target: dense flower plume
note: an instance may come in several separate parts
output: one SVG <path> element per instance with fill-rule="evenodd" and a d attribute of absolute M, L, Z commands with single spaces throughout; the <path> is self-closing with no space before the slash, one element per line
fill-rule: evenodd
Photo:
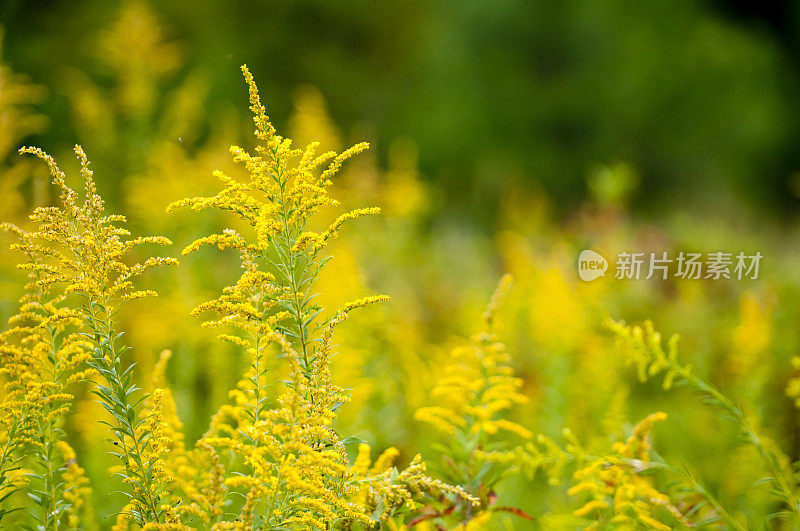
<path fill-rule="evenodd" d="M 334 327 L 347 318 L 351 310 L 388 299 L 383 296 L 365 297 L 352 302 L 324 317 L 324 309 L 315 303 L 314 283 L 329 259 L 321 254 L 329 240 L 337 235 L 345 221 L 380 212 L 377 208 L 355 209 L 339 216 L 323 231 L 308 230 L 310 219 L 325 207 L 339 204 L 327 194 L 333 178 L 347 159 L 369 147 L 364 142 L 339 153 L 316 154 L 317 141 L 302 149 L 293 149 L 291 140 L 277 135 L 260 100 L 257 87 L 246 65 L 241 68 L 249 88 L 257 144 L 254 156 L 238 146 L 230 147 L 235 161 L 244 165 L 249 178 L 242 183 L 219 172 L 215 173 L 226 187 L 214 197 L 185 199 L 172 204 L 170 209 L 188 205 L 193 209 L 215 208 L 232 213 L 252 229 L 248 236 L 230 229 L 196 240 L 182 251 L 186 255 L 206 244 L 239 251 L 243 273 L 234 285 L 225 288 L 220 297 L 197 306 L 195 314 L 213 310 L 220 318 L 203 324 L 236 329 L 237 334 L 221 333 L 220 338 L 244 348 L 252 361 L 249 371 L 232 395 L 236 403 L 224 406 L 214 418 L 210 432 L 197 444 L 234 457 L 221 487 L 244 496 L 236 522 L 212 522 L 219 528 L 323 528 L 342 525 L 374 525 L 401 509 L 415 509 L 414 499 L 426 494 L 452 496 L 474 502 L 475 498 L 459 487 L 447 485 L 425 475 L 425 466 L 418 455 L 406 470 L 380 470 L 370 474 L 350 464 L 343 441 L 332 426 L 339 408 L 349 400 L 343 389 L 335 385 L 330 371 Z M 267 370 L 273 355 L 280 354 L 288 362 L 290 378 L 283 394 L 270 397 Z"/>
<path fill-rule="evenodd" d="M 74 150 L 80 163 L 85 195 L 82 205 L 53 158 L 38 148 L 22 147 L 19 153 L 31 153 L 46 162 L 54 185 L 59 192 L 59 206 L 37 208 L 29 218 L 37 229 L 27 232 L 10 225 L 5 226 L 21 240 L 11 248 L 23 252 L 28 259 L 18 267 L 29 272 L 30 280 L 20 313 L 12 319 L 12 327 L 4 335 L 19 333 L 28 334 L 20 343 L 24 349 L 6 349 L 11 358 L 19 358 L 24 366 L 13 377 L 27 387 L 25 399 L 40 418 L 35 421 L 31 443 L 43 470 L 35 474 L 43 485 L 35 499 L 44 508 L 39 520 L 45 528 L 58 527 L 69 507 L 67 489 L 59 478 L 67 451 L 63 444 L 60 423 L 72 397 L 64 390 L 67 385 L 91 377 L 99 378 L 95 392 L 115 422 L 109 423 L 120 462 L 119 471 L 131 500 L 130 513 L 138 522 L 159 521 L 163 511 L 158 502 L 163 478 L 158 476 L 157 427 L 151 414 L 141 421 L 133 394 L 138 390 L 132 382 L 132 365 L 124 369 L 120 355 L 124 348 L 119 345 L 120 334 L 115 331 L 115 316 L 121 302 L 156 294 L 152 291 L 135 289 L 134 280 L 150 268 L 178 263 L 174 258 L 152 257 L 130 266 L 125 261 L 136 246 L 148 243 L 168 245 L 170 240 L 160 237 L 144 237 L 129 239 L 130 233 L 118 225 L 126 220 L 122 216 L 104 215 L 104 203 L 99 195 L 87 157 L 79 145 Z M 25 343 L 34 345 L 29 356 L 24 351 Z M 22 427 L 32 414 L 23 413 Z M 24 319 L 31 324 L 21 326 Z"/>
<path fill-rule="evenodd" d="M 658 519 L 654 512 L 659 509 L 666 509 L 669 513 L 671 525 L 692 525 L 671 502 L 668 496 L 656 490 L 645 477 L 650 461 L 648 436 L 655 423 L 666 419 L 666 414 L 659 412 L 650 415 L 639 423 L 625 443 L 617 443 L 612 447 L 613 455 L 592 460 L 574 473 L 576 484 L 570 488 L 569 494 L 574 496 L 588 493 L 591 499 L 582 507 L 574 511 L 577 516 L 586 516 L 596 512 L 608 512 L 607 520 L 616 525 L 634 527 L 641 527 L 667 531 L 673 527 Z"/>

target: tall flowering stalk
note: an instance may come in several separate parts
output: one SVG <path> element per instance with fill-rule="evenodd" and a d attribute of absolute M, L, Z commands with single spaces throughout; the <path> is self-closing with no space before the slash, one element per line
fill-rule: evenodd
<path fill-rule="evenodd" d="M 495 505 L 497 498 L 494 489 L 504 476 L 524 465 L 543 466 L 545 459 L 533 465 L 533 453 L 541 455 L 533 443 L 527 442 L 532 436 L 531 432 L 519 424 L 504 418 L 513 406 L 527 403 L 527 397 L 520 392 L 523 381 L 515 375 L 510 356 L 505 347 L 498 339 L 496 331 L 496 312 L 512 281 L 511 275 L 506 275 L 501 280 L 483 316 L 483 329 L 472 337 L 469 343 L 453 349 L 436 385 L 431 391 L 431 401 L 437 404 L 419 408 L 414 415 L 416 419 L 431 425 L 444 435 L 439 446 L 442 450 L 442 476 L 480 497 L 480 507 L 464 504 L 441 513 L 431 511 L 425 516 L 431 520 L 455 516 L 478 528 L 490 518 L 492 511 L 503 510 L 530 518 L 519 509 Z M 504 444 L 497 433 L 511 434 L 520 442 L 516 445 Z"/>
<path fill-rule="evenodd" d="M 26 286 L 26 293 L 22 296 L 18 313 L 11 317 L 8 329 L 0 334 L 6 346 L 16 341 L 23 367 L 16 366 L 13 359 L 6 359 L 11 385 L 20 378 L 26 379 L 26 405 L 20 410 L 31 420 L 31 429 L 27 453 L 33 456 L 29 478 L 34 480 L 29 494 L 42 510 L 33 514 L 43 529 L 58 529 L 69 504 L 64 495 L 65 485 L 61 478 L 61 471 L 64 460 L 60 446 L 64 445 L 63 420 L 74 397 L 67 391 L 69 385 L 93 375 L 93 371 L 85 366 L 89 353 L 86 342 L 76 331 L 81 322 L 79 312 L 65 305 L 65 295 L 56 293 L 52 285 L 43 281 L 41 272 L 47 255 L 46 249 L 24 244 L 29 234 L 12 225 L 4 224 L 0 227 L 16 234 L 21 241 L 12 245 L 12 249 L 22 250 L 27 260 L 18 267 L 29 271 L 30 280 Z M 14 368 L 23 369 L 19 376 L 13 376 Z"/>
<path fill-rule="evenodd" d="M 299 353 L 302 370 L 309 373 L 315 356 L 314 339 L 323 327 L 317 318 L 320 308 L 313 303 L 312 286 L 328 259 L 320 256 L 320 252 L 346 221 L 381 211 L 377 208 L 356 209 L 339 216 L 325 231 L 308 231 L 309 219 L 324 207 L 339 203 L 327 194 L 333 178 L 347 159 L 368 148 L 368 143 L 359 143 L 339 154 L 332 151 L 317 154 L 318 141 L 302 149 L 293 148 L 291 140 L 277 135 L 261 102 L 256 85 L 247 67 L 242 69 L 250 90 L 250 110 L 254 113 L 255 135 L 260 142 L 253 155 L 237 145 L 230 147 L 234 160 L 244 165 L 250 177 L 247 182 L 239 182 L 219 172 L 214 173 L 226 187 L 215 196 L 186 199 L 172 204 L 169 209 L 187 205 L 197 211 L 208 208 L 215 208 L 233 213 L 253 229 L 255 239 L 249 240 L 232 230 L 198 239 L 183 250 L 183 254 L 191 253 L 204 245 L 214 245 L 222 249 L 232 248 L 240 251 L 244 272 L 237 285 L 226 289 L 220 298 L 199 306 L 194 312 L 215 311 L 225 317 L 219 322 L 209 322 L 205 325 L 231 324 L 247 331 L 246 339 L 222 338 L 238 343 L 244 342 L 254 350 L 254 363 L 258 363 L 273 331 L 286 336 Z M 320 172 L 316 170 L 327 162 L 327 168 Z M 257 385 L 253 392 L 260 395 Z"/>
<path fill-rule="evenodd" d="M 658 412 L 648 416 L 635 426 L 631 435 L 624 443 L 619 442 L 613 445 L 611 454 L 588 459 L 574 474 L 575 483 L 567 492 L 573 496 L 588 496 L 588 501 L 573 514 L 580 517 L 591 516 L 595 522 L 586 527 L 587 530 L 600 529 L 600 522 L 626 529 L 649 529 L 668 531 L 678 525 L 689 527 L 693 526 L 673 504 L 668 496 L 655 488 L 647 474 L 653 466 L 650 454 L 651 444 L 648 437 L 655 424 L 667 418 L 666 413 Z"/>
<path fill-rule="evenodd" d="M 36 364 L 29 333 L 21 327 L 0 334 L 0 357 L 2 364 L 0 375 L 3 379 L 3 393 L 0 402 L 0 524 L 10 515 L 21 509 L 23 505 L 15 505 L 14 494 L 27 484 L 22 468 L 27 448 L 36 441 L 37 429 L 41 422 L 46 422 L 37 403 L 41 395 L 41 385 L 33 368 Z"/>
<path fill-rule="evenodd" d="M 124 301 L 155 294 L 149 291 L 136 291 L 133 287 L 133 280 L 152 267 L 177 263 L 173 258 L 149 258 L 139 264 L 127 265 L 124 260 L 134 247 L 145 243 L 170 244 L 165 237 L 144 237 L 129 239 L 130 233 L 119 225 L 126 220 L 122 216 L 104 215 L 104 203 L 98 194 L 86 154 L 78 145 L 74 151 L 80 163 L 85 193 L 84 203 L 78 204 L 78 194 L 67 185 L 65 175 L 51 157 L 38 148 L 23 147 L 19 152 L 33 154 L 47 163 L 54 184 L 60 192 L 60 206 L 36 208 L 30 219 L 38 228 L 34 231 L 21 233 L 18 248 L 28 254 L 43 257 L 24 266 L 37 277 L 32 284 L 42 289 L 61 288 L 62 297 L 77 296 L 83 306 L 57 314 L 61 319 L 48 318 L 44 320 L 45 330 L 49 327 L 56 332 L 40 344 L 50 345 L 53 368 L 53 379 L 56 383 L 62 378 L 55 345 L 65 319 L 81 325 L 80 336 L 67 336 L 70 344 L 80 341 L 88 346 L 87 366 L 99 378 L 94 391 L 113 419 L 107 423 L 113 436 L 114 453 L 120 460 L 120 472 L 131 500 L 131 515 L 141 524 L 161 521 L 160 497 L 165 484 L 155 476 L 158 455 L 154 454 L 152 426 L 139 413 L 141 398 L 137 398 L 131 365 L 124 367 L 121 356 L 125 349 L 120 340 L 122 334 L 117 329 L 115 317 Z M 51 399 L 54 408 L 58 400 L 66 397 L 57 392 Z M 87 376 L 77 371 L 74 377 Z"/>
<path fill-rule="evenodd" d="M 477 501 L 464 490 L 430 479 L 419 456 L 404 472 L 388 466 L 365 475 L 362 464 L 350 465 L 343 441 L 332 426 L 337 410 L 349 400 L 344 391 L 333 383 L 329 362 L 333 353 L 332 330 L 355 309 L 388 298 L 382 296 L 361 298 L 326 316 L 314 300 L 314 282 L 330 257 L 321 252 L 346 221 L 380 212 L 377 208 L 356 209 L 343 214 L 322 230 L 311 230 L 311 219 L 324 207 L 339 204 L 327 194 L 333 178 L 347 159 L 369 147 L 362 142 L 338 154 L 333 151 L 317 154 L 317 141 L 300 150 L 292 147 L 292 140 L 279 136 L 270 122 L 250 71 L 243 65 L 258 142 L 254 155 L 237 146 L 230 147 L 234 160 L 244 165 L 249 178 L 241 182 L 216 171 L 225 188 L 217 196 L 186 199 L 170 205 L 170 209 L 187 205 L 196 211 L 213 207 L 234 214 L 251 230 L 245 235 L 230 229 L 198 239 L 183 250 L 186 255 L 207 244 L 240 252 L 243 274 L 217 298 L 197 306 L 195 314 L 213 311 L 220 317 L 204 325 L 232 327 L 235 333 L 222 332 L 219 337 L 247 350 L 252 366 L 232 394 L 234 404 L 223 406 L 199 446 L 226 456 L 223 483 L 217 487 L 227 494 L 240 493 L 242 500 L 233 514 L 197 510 L 202 504 L 189 509 L 217 529 L 327 529 L 344 526 L 373 526 L 403 508 L 414 509 L 413 498 L 432 493 Z M 281 355 L 289 365 L 290 376 L 284 391 L 277 399 L 269 394 L 268 356 Z M 209 472 L 211 479 L 219 474 L 216 465 Z"/>
<path fill-rule="evenodd" d="M 644 382 L 661 374 L 664 389 L 668 390 L 675 384 L 684 385 L 701 395 L 707 403 L 719 409 L 725 418 L 732 422 L 744 441 L 757 451 L 769 475 L 761 481 L 771 486 L 771 492 L 785 507 L 780 516 L 792 521 L 794 526 L 800 527 L 800 498 L 797 493 L 800 479 L 785 455 L 775 443 L 763 434 L 755 421 L 746 412 L 712 384 L 695 374 L 691 365 L 682 365 L 678 359 L 678 343 L 679 337 L 676 333 L 668 339 L 666 351 L 662 345 L 662 336 L 648 319 L 642 326 L 608 320 L 607 326 L 616 338 L 618 349 L 628 365 L 635 368 L 640 381 Z M 732 528 L 739 529 L 741 525 L 711 497 L 690 472 L 686 477 L 697 493 L 703 495 Z"/>

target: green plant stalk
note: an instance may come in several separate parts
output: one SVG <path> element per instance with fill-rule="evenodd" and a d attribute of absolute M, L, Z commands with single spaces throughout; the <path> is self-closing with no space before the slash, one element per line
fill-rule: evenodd
<path fill-rule="evenodd" d="M 132 404 L 128 397 L 138 389 L 131 382 L 133 364 L 123 371 L 116 343 L 120 335 L 115 332 L 112 316 L 108 309 L 109 300 L 107 298 L 100 304 L 90 302 L 89 309 L 85 311 L 86 320 L 94 335 L 92 339 L 96 345 L 90 364 L 104 379 L 108 387 L 99 386 L 94 393 L 100 398 L 103 405 L 117 420 L 116 426 L 105 422 L 116 436 L 118 444 L 122 447 L 122 452 L 116 455 L 122 460 L 125 467 L 126 479 L 135 481 L 130 496 L 143 506 L 147 513 L 138 515 L 139 524 L 143 524 L 151 520 L 160 523 L 160 515 L 159 506 L 160 496 L 154 484 L 152 463 L 145 469 L 143 454 L 150 440 L 137 434 L 137 429 L 143 421 L 138 419 L 136 407 L 144 400 L 144 396 Z M 139 469 L 131 467 L 130 462 L 132 458 Z M 130 437 L 131 445 L 127 444 L 125 436 Z M 102 307 L 100 313 L 95 310 L 98 306 Z"/>
<path fill-rule="evenodd" d="M 745 435 L 749 443 L 756 449 L 766 465 L 779 489 L 780 493 L 790 508 L 796 525 L 800 528 L 800 510 L 797 497 L 789 479 L 780 465 L 778 456 L 765 446 L 760 436 L 748 420 L 743 410 L 713 386 L 698 377 L 685 367 L 681 366 L 676 362 L 670 360 L 670 366 L 692 388 L 708 396 L 728 413 L 733 421 Z"/>
<path fill-rule="evenodd" d="M 292 236 L 289 221 L 290 213 L 287 208 L 285 200 L 286 182 L 283 177 L 283 170 L 280 166 L 277 154 L 274 149 L 271 155 L 272 162 L 277 166 L 277 170 L 274 174 L 276 181 L 280 188 L 280 217 L 284 236 L 283 249 L 278 245 L 278 254 L 280 261 L 275 263 L 286 279 L 290 293 L 291 314 L 294 320 L 292 324 L 296 329 L 296 334 L 302 357 L 304 373 L 310 372 L 309 347 L 310 343 L 306 326 L 304 322 L 305 316 L 300 298 L 300 292 L 299 285 L 306 282 L 313 283 L 313 279 L 305 278 L 298 282 L 296 273 L 297 261 L 297 253 L 293 251 Z"/>
<path fill-rule="evenodd" d="M 18 468 L 19 457 L 15 462 L 14 457 L 15 451 L 19 448 L 20 442 L 15 440 L 21 425 L 24 425 L 28 411 L 23 410 L 20 417 L 19 416 L 9 430 L 7 435 L 8 439 L 4 445 L 0 459 L 0 486 L 4 492 L 0 500 L 0 525 L 2 525 L 3 518 L 10 513 L 22 509 L 20 506 L 9 510 L 2 509 L 2 507 L 10 496 L 21 487 L 9 481 L 9 472 Z"/>
<path fill-rule="evenodd" d="M 45 414 L 45 423 L 39 430 L 43 437 L 42 445 L 43 451 L 37 453 L 38 460 L 44 471 L 41 477 L 44 484 L 43 492 L 47 494 L 45 513 L 43 521 L 45 529 L 59 530 L 59 524 L 58 506 L 62 496 L 57 479 L 57 474 L 60 467 L 54 468 L 55 451 L 55 443 L 58 439 L 57 435 L 58 431 L 56 425 L 57 419 L 53 418 L 49 414 Z M 56 389 L 62 379 L 57 354 L 57 332 L 49 326 L 46 328 L 49 350 L 49 360 L 51 364 L 51 382 Z M 55 405 L 48 402 L 48 410 L 52 411 Z"/>
<path fill-rule="evenodd" d="M 288 263 L 281 263 L 289 284 L 291 291 L 291 301 L 293 305 L 293 316 L 295 320 L 294 324 L 297 328 L 297 335 L 303 357 L 304 369 L 306 371 L 310 370 L 310 365 L 308 357 L 308 349 L 305 331 L 303 324 L 303 314 L 301 305 L 299 299 L 299 293 L 298 284 L 295 271 L 296 267 L 295 254 L 292 250 L 292 245 L 288 220 L 289 214 L 286 208 L 284 199 L 285 189 L 285 183 L 280 175 L 278 176 L 281 181 L 281 218 L 284 229 L 285 245 L 284 254 Z"/>
<path fill-rule="evenodd" d="M 282 479 L 279 469 L 276 469 L 276 484 L 275 491 L 270 501 L 270 503 L 265 514 L 265 520 L 268 525 L 272 525 L 270 521 L 272 519 L 275 508 L 279 498 L 280 490 L 280 486 Z"/>
<path fill-rule="evenodd" d="M 45 511 L 43 522 L 45 529 L 59 530 L 59 520 L 58 507 L 61 495 L 57 478 L 57 470 L 53 466 L 53 461 L 55 457 L 55 448 L 53 443 L 55 442 L 55 427 L 53 421 L 47 421 L 44 433 L 45 438 L 43 451 L 38 453 L 39 460 L 44 469 L 44 474 L 41 476 L 44 484 L 44 491 L 47 496 L 47 500 L 42 500 Z"/>
<path fill-rule="evenodd" d="M 690 470 L 686 467 L 682 467 L 680 471 L 687 480 L 691 483 L 691 487 L 695 492 L 699 494 L 710 504 L 713 509 L 726 523 L 732 529 L 736 531 L 747 531 L 714 496 L 706 488 Z M 667 465 L 671 469 L 675 469 L 674 467 Z"/>

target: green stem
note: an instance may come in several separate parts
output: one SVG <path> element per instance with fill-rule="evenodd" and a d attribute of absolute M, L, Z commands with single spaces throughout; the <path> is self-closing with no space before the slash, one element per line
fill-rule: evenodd
<path fill-rule="evenodd" d="M 724 408 L 746 436 L 748 440 L 756 449 L 766 464 L 783 497 L 790 507 L 796 525 L 800 528 L 800 508 L 798 508 L 798 500 L 795 491 L 780 464 L 778 456 L 766 447 L 760 436 L 747 418 L 743 410 L 713 386 L 699 378 L 683 367 L 674 363 L 675 367 L 691 386 L 711 397 Z"/>
<path fill-rule="evenodd" d="M 295 255 L 292 250 L 292 246 L 289 223 L 289 213 L 286 206 L 285 195 L 286 182 L 283 179 L 283 170 L 278 166 L 276 173 L 278 182 L 280 189 L 281 222 L 283 227 L 285 250 L 285 259 L 289 263 L 281 262 L 284 272 L 290 285 L 295 323 L 303 361 L 304 369 L 306 372 L 310 370 L 310 365 L 308 357 L 308 339 L 303 321 L 304 317 L 302 311 L 302 306 L 299 295 L 298 281 L 295 272 L 296 266 Z M 279 164 L 276 153 L 273 153 L 273 162 Z"/>
<path fill-rule="evenodd" d="M 56 419 L 48 418 L 47 423 L 44 462 L 46 487 L 49 492 L 50 502 L 50 513 L 52 516 L 52 530 L 58 531 L 58 524 L 57 505 L 60 495 L 57 491 L 56 478 L 56 472 L 53 468 L 53 461 L 54 445 L 56 438 L 56 434 L 55 425 Z M 51 327 L 47 327 L 47 331 L 49 336 L 50 358 L 52 365 L 52 380 L 53 385 L 56 390 L 61 378 L 57 354 L 58 354 L 56 345 L 57 335 L 55 331 Z M 54 404 L 50 404 L 51 410 Z"/>
<path fill-rule="evenodd" d="M 274 467 L 276 468 L 276 476 L 275 491 L 270 502 L 270 504 L 266 513 L 266 520 L 269 526 L 269 520 L 271 517 L 278 499 L 280 490 L 281 475 L 278 467 Z"/>
<path fill-rule="evenodd" d="M 45 477 L 48 488 L 50 506 L 49 511 L 52 518 L 52 530 L 58 531 L 59 525 L 57 510 L 57 506 L 59 497 L 56 486 L 56 473 L 53 469 L 52 464 L 53 454 L 54 448 L 52 443 L 54 435 L 53 432 L 53 423 L 49 422 L 48 442 L 45 451 L 45 462 L 46 472 Z M 50 518 L 46 518 L 45 522 L 47 527 L 47 523 Z"/>
<path fill-rule="evenodd" d="M 137 416 L 128 399 L 131 389 L 126 389 L 119 374 L 120 363 L 116 347 L 116 335 L 111 314 L 108 308 L 109 301 L 107 297 L 102 301 L 102 320 L 96 313 L 90 316 L 90 325 L 105 342 L 104 346 L 111 360 L 106 359 L 101 352 L 97 362 L 105 366 L 105 370 L 111 374 L 111 378 L 103 375 L 104 379 L 119 401 L 119 405 L 111 403 L 109 405 L 116 409 L 122 409 L 118 412 L 123 420 L 117 418 L 119 429 L 114 431 L 124 451 L 125 459 L 125 467 L 128 474 L 138 476 L 141 480 L 141 489 L 144 496 L 136 496 L 135 486 L 133 494 L 135 498 L 139 498 L 156 523 L 160 523 L 160 517 L 158 507 L 158 496 L 154 494 L 151 473 L 145 465 L 142 455 L 143 444 L 137 430 Z M 131 457 L 138 466 L 138 471 L 129 466 Z M 130 435 L 131 445 L 126 445 L 125 436 L 126 432 Z M 132 420 L 128 414 L 133 410 L 134 414 Z"/>
<path fill-rule="evenodd" d="M 735 531 L 747 531 L 724 507 L 700 482 L 696 476 L 688 468 L 684 467 L 680 470 L 691 484 L 692 488 L 704 498 L 718 515 Z M 674 466 L 669 468 L 674 470 Z"/>
<path fill-rule="evenodd" d="M 260 334 L 257 330 L 253 337 L 255 347 L 254 372 L 253 389 L 255 401 L 253 408 L 253 424 L 257 423 L 261 419 L 262 410 L 261 401 L 262 403 L 261 386 L 262 371 L 261 364 L 261 341 Z M 258 447 L 258 441 L 254 439 L 254 446 Z"/>
<path fill-rule="evenodd" d="M 9 462 L 19 442 L 14 443 L 19 426 L 24 423 L 26 411 L 23 411 L 21 417 L 16 420 L 8 431 L 7 436 L 7 440 L 3 448 L 2 455 L 0 455 L 0 478 L 4 478 L 2 485 L 2 491 L 3 495 L 7 489 L 14 490 L 13 483 L 6 483 L 5 480 L 9 479 L 7 474 L 10 472 L 12 466 Z M 3 518 L 0 515 L 0 520 Z M 6 513 L 0 513 L 1 514 L 8 514 Z"/>

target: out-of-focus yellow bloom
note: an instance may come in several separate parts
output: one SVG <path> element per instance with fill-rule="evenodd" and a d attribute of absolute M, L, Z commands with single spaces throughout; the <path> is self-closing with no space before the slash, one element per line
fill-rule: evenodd
<path fill-rule="evenodd" d="M 676 334 L 670 337 L 666 353 L 663 348 L 661 334 L 655 330 L 651 321 L 645 321 L 643 326 L 627 326 L 622 322 L 616 322 L 608 320 L 607 326 L 616 335 L 618 350 L 624 357 L 627 364 L 634 367 L 641 383 L 663 372 L 663 389 L 669 389 L 676 378 L 685 377 L 691 374 L 691 367 L 679 365 L 677 359 L 677 344 L 680 337 Z"/>
<path fill-rule="evenodd" d="M 732 332 L 730 346 L 723 368 L 726 376 L 736 384 L 736 399 L 753 398 L 758 394 L 765 382 L 769 378 L 772 367 L 771 359 L 773 355 L 771 345 L 773 336 L 772 311 L 769 296 L 759 296 L 749 290 L 741 295 L 739 301 L 739 322 Z"/>
<path fill-rule="evenodd" d="M 429 191 L 420 178 L 418 166 L 418 149 L 415 143 L 408 139 L 397 139 L 391 143 L 389 153 L 389 167 L 384 176 L 380 190 L 381 200 L 388 216 L 392 217 L 407 218 L 413 217 L 425 212 L 429 205 Z"/>
<path fill-rule="evenodd" d="M 18 187 L 31 176 L 30 166 L 22 161 L 12 159 L 16 148 L 24 137 L 42 130 L 46 122 L 44 117 L 33 112 L 29 106 L 42 101 L 44 93 L 43 87 L 32 84 L 26 76 L 13 72 L 7 64 L 0 62 L 0 167 L 4 176 L 0 181 L 0 195 L 3 199 L 0 203 L 0 219 L 15 221 L 24 212 L 28 203 L 23 197 Z M 3 28 L 0 28 L 0 58 L 2 55 Z"/>
<path fill-rule="evenodd" d="M 503 474 L 486 473 L 495 464 L 509 471 L 522 466 L 521 462 L 512 467 L 509 462 L 525 453 L 521 448 L 502 443 L 502 433 L 512 434 L 522 440 L 531 438 L 531 432 L 519 424 L 506 419 L 504 415 L 513 405 L 527 403 L 527 397 L 518 392 L 523 382 L 514 375 L 510 357 L 503 344 L 498 342 L 494 329 L 497 310 L 511 283 L 511 275 L 506 275 L 501 280 L 483 316 L 485 330 L 475 335 L 469 344 L 455 348 L 436 385 L 431 392 L 431 397 L 438 405 L 419 408 L 415 414 L 415 419 L 432 425 L 444 433 L 447 438 L 446 444 L 452 448 L 452 454 L 442 458 L 447 465 L 444 474 L 446 478 L 464 487 L 481 498 L 481 508 L 475 511 L 468 507 L 464 511 L 465 522 L 489 509 L 495 500 L 489 495 Z M 493 478 L 487 485 L 485 477 Z"/>
<path fill-rule="evenodd" d="M 415 415 L 417 419 L 431 424 L 452 436 L 458 429 L 471 434 L 482 434 L 492 435 L 501 430 L 511 432 L 523 438 L 529 438 L 532 434 L 520 425 L 502 418 L 501 413 L 515 405 L 527 403 L 527 397 L 518 392 L 523 382 L 515 376 L 510 364 L 510 358 L 503 344 L 498 342 L 492 328 L 497 305 L 511 282 L 511 276 L 505 276 L 484 315 L 487 330 L 474 336 L 469 345 L 457 347 L 452 351 L 449 364 L 443 368 L 441 377 L 431 393 L 431 398 L 439 405 L 420 408 Z"/>
<path fill-rule="evenodd" d="M 64 460 L 65 469 L 61 477 L 65 483 L 63 498 L 69 503 L 66 524 L 71 529 L 94 528 L 93 523 L 95 519 L 94 511 L 91 502 L 91 494 L 92 490 L 89 484 L 89 480 L 85 474 L 85 470 L 79 465 L 74 451 L 66 441 L 58 441 L 56 445 Z"/>
<path fill-rule="evenodd" d="M 591 515 L 594 519 L 600 512 L 608 515 L 603 519 L 615 524 L 633 529 L 655 529 L 667 531 L 673 527 L 657 518 L 656 511 L 665 508 L 672 517 L 669 523 L 677 522 L 683 525 L 691 525 L 671 502 L 668 496 L 658 491 L 652 484 L 651 480 L 644 475 L 650 463 L 650 444 L 647 439 L 655 423 L 666 419 L 666 414 L 659 412 L 648 416 L 635 427 L 632 434 L 625 443 L 617 443 L 613 445 L 611 455 L 594 459 L 574 473 L 574 477 L 577 483 L 567 491 L 573 496 L 589 493 L 590 499 L 583 506 L 575 511 L 576 516 L 586 517 Z M 598 523 L 587 526 L 587 529 L 598 529 Z"/>
<path fill-rule="evenodd" d="M 108 29 L 100 40 L 99 57 L 113 69 L 117 77 L 121 82 L 121 89 L 118 95 L 120 102 L 130 115 L 140 112 L 152 111 L 150 104 L 158 87 L 155 82 L 159 76 L 172 71 L 181 64 L 181 49 L 175 42 L 165 42 L 163 37 L 164 29 L 152 10 L 143 1 L 135 1 L 126 4 L 118 20 Z M 156 62 L 152 57 L 159 57 Z"/>
<path fill-rule="evenodd" d="M 330 117 L 325 99 L 320 91 L 312 85 L 302 85 L 295 90 L 294 99 L 294 111 L 289 121 L 289 130 L 294 141 L 300 145 L 307 145 L 315 142 L 319 142 L 319 148 L 324 151 L 339 151 L 342 147 L 341 134 Z"/>
<path fill-rule="evenodd" d="M 794 399 L 795 405 L 796 407 L 800 408 L 800 376 L 792 376 L 787 383 L 786 389 L 785 391 L 787 396 Z M 791 361 L 793 369 L 796 371 L 800 371 L 800 357 L 794 356 Z"/>

